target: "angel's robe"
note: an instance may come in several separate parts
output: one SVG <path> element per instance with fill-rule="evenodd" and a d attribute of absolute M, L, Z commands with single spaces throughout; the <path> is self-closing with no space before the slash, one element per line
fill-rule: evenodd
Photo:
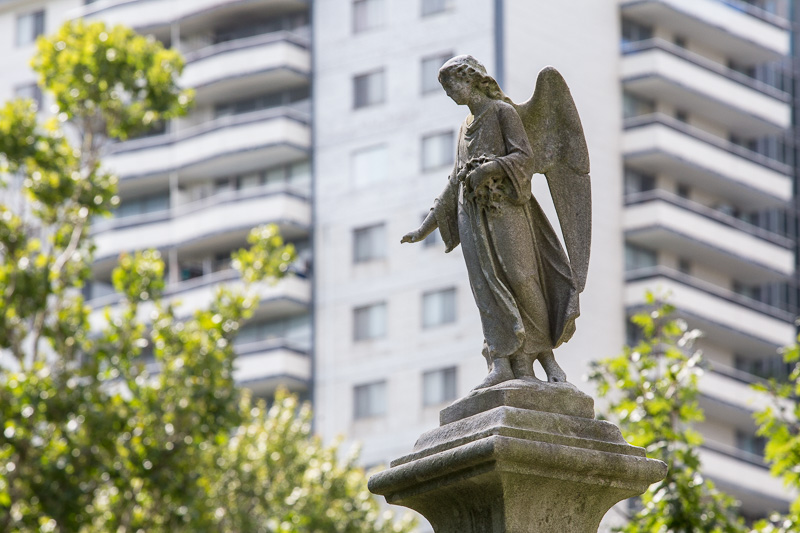
<path fill-rule="evenodd" d="M 521 352 L 536 354 L 548 351 L 569 339 L 574 332 L 578 309 L 578 293 L 567 256 L 546 216 L 532 194 L 533 153 L 520 117 L 512 106 L 500 100 L 495 100 L 469 123 L 463 123 L 459 132 L 456 164 L 444 190 L 434 203 L 433 212 L 448 252 L 461 244 L 472 290 L 480 315 L 489 358 L 508 357 Z M 504 175 L 494 182 L 495 197 L 499 197 L 499 209 L 485 209 L 465 188 L 458 178 L 459 173 L 472 159 L 480 157 L 498 162 Z"/>

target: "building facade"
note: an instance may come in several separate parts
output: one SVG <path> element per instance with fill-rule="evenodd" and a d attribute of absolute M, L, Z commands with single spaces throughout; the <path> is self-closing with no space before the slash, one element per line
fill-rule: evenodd
<path fill-rule="evenodd" d="M 0 99 L 29 95 L 48 105 L 27 65 L 36 37 L 75 17 L 126 24 L 180 50 L 187 59 L 182 81 L 197 92 L 192 112 L 142 137 L 113 145 L 103 161 L 119 175 L 121 204 L 114 217 L 94 223 L 93 234 L 98 246 L 89 303 L 97 308 L 116 303 L 109 276 L 120 252 L 157 247 L 167 263 L 167 297 L 181 300 L 184 313 L 207 301 L 215 285 L 236 279 L 228 263 L 229 252 L 244 245 L 249 228 L 273 221 L 301 253 L 293 276 L 263 289 L 259 313 L 242 331 L 237 346 L 237 380 L 266 397 L 282 384 L 314 402 L 316 430 L 328 439 L 340 434 L 363 443 L 363 463 L 374 466 L 408 452 L 417 436 L 438 423 L 438 410 L 476 385 L 485 374 L 480 326 L 459 248 L 448 254 L 436 232 L 423 243 L 400 245 L 400 236 L 417 227 L 451 172 L 457 129 L 469 111 L 449 100 L 435 79 L 439 66 L 452 55 L 469 53 L 481 60 L 515 102 L 530 98 L 539 69 L 554 64 L 567 80 L 582 119 L 593 169 L 593 254 L 575 337 L 555 353 L 571 381 L 583 389 L 589 361 L 618 353 L 623 343 L 636 337 L 625 318 L 642 308 L 646 288 L 668 293 L 682 316 L 706 333 L 699 343 L 712 367 L 701 382 L 706 444 L 701 452 L 708 475 L 743 502 L 743 513 L 752 518 L 787 505 L 781 483 L 768 477 L 750 414 L 763 402 L 747 384 L 785 371 L 776 349 L 794 340 L 796 315 L 795 144 L 792 129 L 791 14 L 787 0 L 562 0 L 558 3 L 517 0 L 8 0 L 0 2 L 0 64 L 6 77 L 0 84 Z M 534 176 L 533 191 L 553 221 L 555 216 L 543 176 Z"/>

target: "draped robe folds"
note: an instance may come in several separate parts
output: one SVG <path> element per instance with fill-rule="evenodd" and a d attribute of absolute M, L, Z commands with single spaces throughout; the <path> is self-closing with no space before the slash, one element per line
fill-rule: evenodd
<path fill-rule="evenodd" d="M 469 124 L 462 124 L 458 138 L 456 165 L 443 192 L 434 203 L 433 212 L 448 252 L 461 244 L 472 290 L 480 315 L 489 358 L 509 357 L 519 353 L 537 354 L 548 351 L 568 340 L 574 332 L 578 310 L 578 293 L 567 256 L 546 216 L 531 193 L 533 154 L 522 122 L 514 107 L 504 102 L 495 100 Z M 495 178 L 494 190 L 499 192 L 498 209 L 487 209 L 466 190 L 458 175 L 471 160 L 480 157 L 497 162 L 503 170 L 501 179 Z"/>

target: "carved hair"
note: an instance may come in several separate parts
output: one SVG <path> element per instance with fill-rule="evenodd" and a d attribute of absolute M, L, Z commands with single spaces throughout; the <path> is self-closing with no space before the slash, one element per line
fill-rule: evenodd
<path fill-rule="evenodd" d="M 446 77 L 455 76 L 468 80 L 470 84 L 478 89 L 491 99 L 504 101 L 511 104 L 513 102 L 503 93 L 495 79 L 488 74 L 485 67 L 476 59 L 470 55 L 461 55 L 453 57 L 449 60 L 440 68 L 438 76 L 439 81 L 442 82 Z"/>

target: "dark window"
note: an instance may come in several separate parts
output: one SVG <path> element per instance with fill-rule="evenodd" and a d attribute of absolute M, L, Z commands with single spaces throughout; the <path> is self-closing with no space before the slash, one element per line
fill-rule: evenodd
<path fill-rule="evenodd" d="M 44 33 L 45 12 L 42 10 L 37 11 L 17 16 L 16 23 L 16 43 L 17 47 L 27 46 L 35 42 L 36 38 Z"/>
<path fill-rule="evenodd" d="M 355 229 L 353 233 L 353 263 L 359 263 L 366 262 L 385 258 L 386 254 L 386 233 L 384 224 L 379 224 L 371 226 Z"/>
<path fill-rule="evenodd" d="M 422 0 L 421 9 L 421 14 L 423 17 L 438 13 L 443 12 L 447 10 L 449 6 L 450 0 Z"/>
<path fill-rule="evenodd" d="M 385 78 L 383 69 L 373 72 L 356 76 L 353 79 L 354 101 L 354 108 L 361 108 L 383 103 L 385 99 Z"/>
<path fill-rule="evenodd" d="M 354 419 L 361 419 L 385 415 L 387 406 L 386 403 L 386 382 L 383 381 L 354 386 Z"/>
<path fill-rule="evenodd" d="M 457 371 L 456 367 L 450 367 L 423 373 L 423 405 L 428 406 L 437 405 L 456 399 L 456 381 Z"/>
<path fill-rule="evenodd" d="M 386 333 L 386 303 L 379 303 L 361 307 L 354 309 L 354 340 L 358 341 L 376 339 L 385 337 Z"/>

